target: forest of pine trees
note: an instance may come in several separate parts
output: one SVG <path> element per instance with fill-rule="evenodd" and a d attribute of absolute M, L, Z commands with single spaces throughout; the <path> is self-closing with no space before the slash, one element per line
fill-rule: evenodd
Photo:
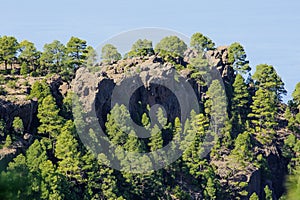
<path fill-rule="evenodd" d="M 278 199 L 297 200 L 300 196 L 300 82 L 296 85 L 291 99 L 286 105 L 282 99 L 287 92 L 281 79 L 274 66 L 266 64 L 255 66 L 253 75 L 250 74 L 251 68 L 244 47 L 238 43 L 231 44 L 228 48 L 228 62 L 234 71 L 233 84 L 224 83 L 227 92 L 219 102 L 229 102 L 228 105 L 211 103 L 222 92 L 220 82 L 214 80 L 208 85 L 204 81 L 205 71 L 200 69 L 206 66 L 205 53 L 216 48 L 213 41 L 200 33 L 194 33 L 189 46 L 176 36 L 164 37 L 154 48 L 151 40 L 143 39 L 137 40 L 123 58 L 115 46 L 108 44 L 103 47 L 101 53 L 102 62 L 109 63 L 124 59 L 130 59 L 134 57 L 159 56 L 166 62 L 172 63 L 177 70 L 184 70 L 188 68 L 191 72 L 191 77 L 205 90 L 206 98 L 201 100 L 203 108 L 200 113 L 191 112 L 187 120 L 182 123 L 178 117 L 173 121 L 168 120 L 161 109 L 156 110 L 158 124 L 150 125 L 149 113 L 146 109 L 139 122 L 151 133 L 148 139 L 138 139 L 136 131 L 129 126 L 126 120 L 131 118 L 128 108 L 123 105 L 116 105 L 110 110 L 105 125 L 106 134 L 113 144 L 122 146 L 128 152 L 150 152 L 161 148 L 169 142 L 170 138 L 178 142 L 189 133 L 193 133 L 195 137 L 188 149 L 182 149 L 183 155 L 175 162 L 162 169 L 140 174 L 120 171 L 110 168 L 104 161 L 110 162 L 104 154 L 94 155 L 92 150 L 83 145 L 78 135 L 74 120 L 76 113 L 72 109 L 72 91 L 64 97 L 62 106 L 58 104 L 49 84 L 44 80 L 37 80 L 31 87 L 30 93 L 25 97 L 29 100 L 36 98 L 38 103 L 35 128 L 28 130 L 34 137 L 29 147 L 21 149 L 0 173 L 0 199 L 111 199 L 205 199 L 209 200 L 222 199 L 260 199 L 265 200 Z M 83 40 L 73 36 L 65 45 L 56 40 L 44 46 L 43 51 L 39 51 L 32 42 L 25 40 L 19 43 L 16 38 L 9 36 L 0 36 L 0 79 L 7 76 L 42 77 L 58 74 L 68 83 L 73 79 L 78 68 L 85 67 L 92 69 L 97 57 L 96 51 Z M 263 173 L 261 194 L 247 192 L 247 182 L 240 182 L 233 188 L 221 179 L 215 164 L 225 158 L 227 162 L 242 171 L 251 165 Z M 272 146 L 276 146 L 287 164 L 286 180 L 282 180 L 285 187 L 284 194 L 278 194 L 274 186 L 269 185 L 272 174 L 265 154 L 256 150 Z M 6 120 L 0 118 L 0 148 L 5 149 L 14 148 L 14 145 L 24 133 L 24 126 L 21 117 L 14 117 L 11 129 L 6 129 Z M 212 120 L 224 121 L 220 137 L 207 156 L 201 157 L 205 137 L 209 134 L 214 135 L 208 126 Z M 182 57 L 188 47 L 199 53 L 197 58 L 192 59 L 186 67 L 177 62 L 175 58 Z M 134 166 L 134 160 L 121 154 L 115 154 L 121 166 Z M 5 86 L 9 82 L 0 80 L 0 96 L 6 97 Z M 90 129 L 87 134 L 97 143 L 97 131 Z M 221 116 L 211 110 L 218 110 L 227 107 L 227 116 Z M 277 146 L 277 142 L 281 131 L 285 132 L 283 143 Z M 149 157 L 143 157 L 146 163 Z M 131 134 L 123 133 L 125 129 Z"/>

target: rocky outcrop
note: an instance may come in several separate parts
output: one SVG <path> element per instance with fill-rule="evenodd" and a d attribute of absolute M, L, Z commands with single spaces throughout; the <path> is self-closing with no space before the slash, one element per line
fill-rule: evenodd
<path fill-rule="evenodd" d="M 60 107 L 61 107 L 63 103 L 63 99 L 66 95 L 68 91 L 69 87 L 68 83 L 63 81 L 61 76 L 57 75 L 54 75 L 47 79 L 47 83 L 49 84 L 50 89 L 53 96 L 56 100 L 57 105 Z"/>
<path fill-rule="evenodd" d="M 37 101 L 33 100 L 24 101 L 22 102 L 14 103 L 0 99 L 0 118 L 4 120 L 6 124 L 6 130 L 10 130 L 11 129 L 14 118 L 18 116 L 22 119 L 24 126 L 25 132 L 30 131 L 32 127 L 33 117 L 36 115 L 37 111 Z"/>
<path fill-rule="evenodd" d="M 131 102 L 136 102 L 131 104 L 136 106 L 131 107 L 132 115 L 133 119 L 138 118 L 145 110 L 148 105 L 160 104 L 166 109 L 169 119 L 172 120 L 181 115 L 180 111 L 178 109 L 178 103 L 173 93 L 166 88 L 158 84 L 150 84 L 155 80 L 163 82 L 170 81 L 168 77 L 174 70 L 174 64 L 164 61 L 159 55 L 154 55 L 149 57 L 136 57 L 108 64 L 102 63 L 100 65 L 100 71 L 95 73 L 90 73 L 88 69 L 84 68 L 77 69 L 76 75 L 71 84 L 71 87 L 74 91 L 80 97 L 80 101 L 83 107 L 87 111 L 91 111 L 95 105 L 96 113 L 101 125 L 103 126 L 106 120 L 106 116 L 109 112 L 111 108 L 111 97 L 115 88 L 123 86 L 130 82 L 135 82 L 136 85 L 144 86 L 139 88 L 129 97 Z M 212 65 L 211 67 L 212 71 L 220 72 L 225 81 L 230 82 L 234 81 L 233 72 L 227 62 L 227 47 L 220 47 L 213 51 L 207 52 L 205 56 Z M 186 68 L 179 72 L 180 76 L 186 78 L 192 87 L 198 99 L 198 103 L 201 103 L 201 99 L 203 99 L 203 87 L 200 86 L 195 79 L 190 78 L 192 72 Z M 189 49 L 184 53 L 185 57 L 182 59 L 173 60 L 175 63 L 187 65 L 190 60 L 199 54 L 193 50 Z M 124 90 L 130 90 L 130 88 L 123 87 Z M 123 97 L 121 94 L 118 98 Z M 127 84 L 132 86 L 133 84 Z"/>

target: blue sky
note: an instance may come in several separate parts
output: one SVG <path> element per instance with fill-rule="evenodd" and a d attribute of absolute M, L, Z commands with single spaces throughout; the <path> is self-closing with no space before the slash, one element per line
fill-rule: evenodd
<path fill-rule="evenodd" d="M 19 41 L 27 39 L 35 43 L 40 50 L 44 44 L 57 39 L 65 43 L 72 35 L 87 40 L 90 45 L 95 47 L 111 37 L 123 31 L 145 27 L 158 27 L 172 29 L 189 36 L 196 32 L 201 32 L 211 38 L 218 45 L 226 45 L 236 41 L 241 43 L 245 48 L 252 68 L 261 63 L 273 64 L 286 84 L 286 88 L 290 94 L 284 100 L 289 99 L 296 83 L 300 81 L 300 7 L 300 0 L 281 1 L 277 0 L 255 0 L 247 1 L 235 0 L 221 1 L 217 0 L 211 1 L 189 0 L 181 1 L 161 0 L 143 1 L 133 0 L 121 1 L 111 0 L 107 1 L 95 0 L 80 1 L 76 0 L 54 0 L 50 1 L 30 0 L 23 1 L 12 0 L 1 2 L 0 35 L 14 35 Z"/>

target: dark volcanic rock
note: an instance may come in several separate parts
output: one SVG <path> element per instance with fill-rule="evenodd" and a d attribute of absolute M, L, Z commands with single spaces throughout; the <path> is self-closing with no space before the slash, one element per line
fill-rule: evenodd
<path fill-rule="evenodd" d="M 0 99 L 0 118 L 1 118 L 5 121 L 7 130 L 11 129 L 14 117 L 18 116 L 22 119 L 24 126 L 25 131 L 30 131 L 32 127 L 32 123 L 33 119 L 37 112 L 37 101 L 31 100 L 18 103 L 11 103 L 11 102 Z"/>

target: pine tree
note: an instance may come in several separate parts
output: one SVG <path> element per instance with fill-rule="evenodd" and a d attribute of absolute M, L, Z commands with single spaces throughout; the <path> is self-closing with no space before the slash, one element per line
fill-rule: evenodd
<path fill-rule="evenodd" d="M 213 178 L 208 178 L 207 183 L 205 189 L 206 198 L 205 199 L 213 200 L 217 199 L 216 192 L 216 187 L 212 179 Z"/>
<path fill-rule="evenodd" d="M 155 52 L 162 54 L 170 54 L 175 57 L 178 56 L 183 56 L 184 51 L 187 49 L 187 45 L 185 44 L 183 40 L 176 36 L 166 36 L 168 37 L 164 37 L 159 43 L 158 42 L 155 48 Z"/>
<path fill-rule="evenodd" d="M 86 58 L 86 50 L 87 46 L 86 41 L 72 36 L 68 42 L 66 46 L 66 52 L 68 56 L 68 63 L 71 69 L 76 69 L 81 66 L 84 62 Z"/>
<path fill-rule="evenodd" d="M 49 44 L 45 44 L 43 48 L 44 51 L 43 52 L 40 59 L 41 61 L 41 72 L 42 74 L 53 73 L 57 73 L 61 72 L 64 67 L 65 67 L 67 58 L 66 49 L 66 48 L 60 41 L 56 40 L 53 41 L 53 42 Z"/>
<path fill-rule="evenodd" d="M 224 126 L 227 116 L 227 101 L 225 92 L 219 80 L 213 80 L 211 84 L 208 89 L 207 94 L 209 98 L 205 103 L 205 113 L 208 115 L 213 128 L 213 133 L 211 134 L 219 134 L 219 133 Z"/>
<path fill-rule="evenodd" d="M 264 189 L 265 195 L 265 200 L 271 200 L 273 199 L 272 195 L 273 197 L 272 191 L 272 189 L 271 191 L 268 185 L 266 185 Z"/>
<path fill-rule="evenodd" d="M 42 179 L 41 176 L 40 168 L 39 168 L 41 164 L 42 163 L 47 160 L 48 157 L 47 154 L 45 147 L 37 140 L 35 140 L 33 144 L 30 146 L 26 152 L 26 164 L 28 168 L 31 175 L 31 179 L 33 180 L 31 185 L 32 193 L 34 196 L 39 197 L 41 194 L 41 189 L 40 187 Z"/>
<path fill-rule="evenodd" d="M 254 192 L 250 197 L 249 200 L 259 200 L 259 199 L 258 195 Z"/>
<path fill-rule="evenodd" d="M 275 99 L 275 93 L 271 91 L 262 89 L 263 88 L 259 88 L 257 92 L 256 90 L 255 96 L 253 96 L 253 102 L 251 106 L 252 112 L 247 115 L 251 118 L 252 125 L 253 124 L 254 125 L 257 131 L 262 131 L 262 129 L 271 130 L 273 130 L 276 125 L 277 125 L 276 120 L 276 103 L 274 99 Z"/>
<path fill-rule="evenodd" d="M 253 98 L 253 102 L 251 106 L 252 112 L 248 115 L 251 119 L 252 124 L 253 124 L 256 131 L 265 132 L 270 132 L 264 135 L 262 132 L 259 136 L 266 142 L 270 142 L 274 136 L 269 133 L 273 131 L 277 124 L 276 120 L 277 110 L 277 106 L 281 99 L 282 95 L 286 94 L 286 90 L 284 88 L 284 84 L 281 79 L 276 72 L 273 66 L 264 64 L 256 66 L 256 71 L 252 77 L 255 82 L 257 90 Z"/>
<path fill-rule="evenodd" d="M 116 104 L 112 109 L 109 114 L 107 118 L 107 121 L 105 125 L 107 129 L 107 133 L 112 143 L 116 145 L 123 145 L 125 144 L 127 140 L 127 136 L 130 131 L 130 127 L 127 125 L 130 125 L 129 121 L 130 117 L 130 115 L 128 111 L 124 105 L 120 105 Z"/>
<path fill-rule="evenodd" d="M 0 136 L 4 136 L 5 130 L 5 125 L 6 127 L 4 120 L 0 118 Z"/>
<path fill-rule="evenodd" d="M 38 112 L 37 116 L 40 122 L 40 126 L 38 127 L 38 131 L 40 134 L 44 134 L 49 135 L 49 137 L 55 138 L 59 133 L 61 128 L 61 124 L 63 123 L 63 119 L 59 114 L 59 110 L 56 105 L 54 98 L 50 95 L 49 95 L 44 98 L 42 102 L 38 107 Z"/>
<path fill-rule="evenodd" d="M 19 48 L 19 44 L 16 38 L 12 36 L 4 36 L 0 37 L 0 63 L 4 62 L 4 66 L 6 71 L 7 69 L 8 64 L 11 64 L 11 66 L 13 62 L 16 57 L 17 52 Z"/>
<path fill-rule="evenodd" d="M 251 151 L 252 147 L 251 138 L 250 134 L 248 132 L 244 132 L 244 133 L 238 135 L 238 136 L 235 140 L 234 148 L 231 152 L 231 155 L 234 156 L 235 160 L 240 161 L 238 162 L 251 161 L 253 160 L 253 156 Z"/>
<path fill-rule="evenodd" d="M 163 147 L 163 143 L 162 132 L 159 127 L 155 124 L 151 131 L 151 135 L 149 144 L 148 144 L 150 148 L 150 151 L 155 151 L 162 148 Z"/>
<path fill-rule="evenodd" d="M 140 56 L 150 56 L 154 54 L 153 45 L 152 46 L 152 41 L 150 41 L 146 39 L 143 40 L 139 39 L 132 45 L 131 50 L 128 54 L 129 57 Z"/>
<path fill-rule="evenodd" d="M 291 175 L 288 176 L 287 183 L 286 182 L 287 190 L 287 199 L 290 200 L 297 200 L 299 198 L 300 194 L 300 165 L 298 165 Z"/>
<path fill-rule="evenodd" d="M 297 108 L 298 107 L 300 113 L 300 82 L 298 83 L 297 83 L 295 88 L 292 94 L 293 100 L 296 104 Z"/>
<path fill-rule="evenodd" d="M 50 89 L 46 82 L 47 81 L 36 81 L 32 86 L 32 88 L 30 92 L 30 95 L 26 98 L 30 99 L 37 98 L 39 104 L 42 103 L 43 100 L 46 96 L 51 95 Z"/>
<path fill-rule="evenodd" d="M 20 133 L 23 134 L 24 128 L 23 122 L 21 118 L 19 117 L 15 117 L 13 121 L 13 126 L 14 130 L 16 133 Z"/>
<path fill-rule="evenodd" d="M 0 190 L 0 195 L 1 199 L 9 199 L 7 200 L 14 199 L 40 199 L 40 194 L 35 191 L 40 191 L 40 185 L 38 181 L 36 176 L 34 176 L 29 172 L 29 168 L 28 168 L 25 156 L 22 154 L 20 154 L 10 162 L 5 172 L 3 171 L 0 176 L 0 184 L 4 183 Z M 2 198 L 3 193 L 1 192 L 2 188 L 5 191 L 4 196 L 6 197 Z"/>
<path fill-rule="evenodd" d="M 196 58 L 192 58 L 189 65 L 188 66 L 189 69 L 191 69 L 191 78 L 194 78 L 197 82 L 199 85 L 204 86 L 209 84 L 212 80 L 211 74 L 209 73 L 211 70 L 211 69 L 207 60 L 208 59 L 204 59 L 202 55 L 198 55 Z"/>
<path fill-rule="evenodd" d="M 104 163 L 100 162 L 106 159 L 104 154 L 98 155 L 102 158 L 97 160 L 97 158 L 89 151 L 88 151 L 82 156 L 81 160 L 82 164 L 82 171 L 84 174 L 84 179 L 83 180 L 86 186 L 85 189 L 85 193 L 84 195 L 86 199 L 117 199 L 118 197 L 118 192 L 117 181 L 113 173 L 113 170 Z"/>
<path fill-rule="evenodd" d="M 146 113 L 145 112 L 142 116 L 142 121 L 141 121 L 143 126 L 144 126 L 146 130 L 149 130 L 151 123 L 150 125 L 150 121 Z"/>
<path fill-rule="evenodd" d="M 10 135 L 7 135 L 5 141 L 4 147 L 10 147 L 12 144 L 12 140 Z"/>
<path fill-rule="evenodd" d="M 235 71 L 241 73 L 241 74 L 245 74 L 249 72 L 251 69 L 250 65 L 249 67 L 249 62 L 250 61 L 246 60 L 247 56 L 244 49 L 242 45 L 236 42 L 232 44 L 231 44 L 228 49 L 228 61 L 233 67 Z"/>
<path fill-rule="evenodd" d="M 37 140 L 35 140 L 33 144 L 30 146 L 26 152 L 26 162 L 28 167 L 31 172 L 36 172 L 39 170 L 39 166 L 42 162 L 46 161 L 48 157 L 47 156 L 46 150 L 42 147 L 41 143 Z"/>
<path fill-rule="evenodd" d="M 47 160 L 41 163 L 39 168 L 41 172 L 41 176 L 42 180 L 41 185 L 41 199 L 53 199 L 60 200 L 64 199 L 64 196 L 60 190 L 61 181 L 57 173 L 56 172 L 55 166 L 53 164 L 50 160 Z"/>
<path fill-rule="evenodd" d="M 191 38 L 190 46 L 195 49 L 199 52 L 204 52 L 209 50 L 213 50 L 215 46 L 214 42 L 212 40 L 205 36 L 201 33 L 194 33 Z"/>
<path fill-rule="evenodd" d="M 286 95 L 287 91 L 285 90 L 283 81 L 277 73 L 274 67 L 270 65 L 262 64 L 257 66 L 256 65 L 256 70 L 252 77 L 256 82 L 255 83 L 257 87 L 263 89 L 264 91 L 268 91 L 276 93 L 275 94 L 276 103 L 280 102 L 282 98 L 282 95 Z"/>
<path fill-rule="evenodd" d="M 101 52 L 101 58 L 106 61 L 117 61 L 121 59 L 122 58 L 120 53 L 118 51 L 116 47 L 111 44 L 107 44 L 103 46 Z"/>
<path fill-rule="evenodd" d="M 248 104 L 249 104 L 250 97 L 249 93 L 247 89 L 247 85 L 246 85 L 243 77 L 239 74 L 238 73 L 233 84 L 233 88 L 234 92 L 233 91 L 232 108 L 232 121 L 233 125 L 237 132 L 241 132 L 245 130 L 245 124 L 249 110 Z"/>
<path fill-rule="evenodd" d="M 188 168 L 189 169 L 189 173 L 195 177 L 195 178 L 199 178 L 202 174 L 203 173 L 201 169 L 202 169 L 205 164 L 205 160 L 203 159 L 204 147 L 204 137 L 205 137 L 207 133 L 208 123 L 206 117 L 202 114 L 194 115 L 196 114 L 191 113 L 190 126 L 187 130 L 185 126 L 185 131 L 187 131 L 188 137 L 194 136 L 194 138 L 186 138 L 187 141 L 189 141 L 190 145 L 188 149 L 185 149 L 182 158 L 185 164 Z M 182 144 L 185 145 L 187 144 Z"/>
<path fill-rule="evenodd" d="M 85 54 L 86 54 L 85 57 L 86 57 L 85 64 L 89 69 L 93 67 L 97 60 L 97 54 L 96 50 L 92 47 L 91 46 L 87 46 Z"/>
<path fill-rule="evenodd" d="M 78 143 L 74 136 L 74 126 L 73 122 L 69 120 L 69 122 L 68 120 L 62 129 L 61 128 L 61 132 L 57 137 L 57 139 L 55 149 L 55 156 L 59 159 L 58 166 L 58 171 L 68 178 L 74 178 L 79 181 L 81 181 L 80 171 L 79 160 L 80 154 L 78 151 Z"/>
<path fill-rule="evenodd" d="M 32 66 L 34 70 L 39 63 L 39 59 L 41 55 L 41 52 L 38 51 L 33 43 L 26 40 L 25 40 L 20 43 L 20 52 L 19 59 L 23 64 L 22 63 L 23 71 L 25 67 L 27 69 L 29 70 L 25 73 L 24 73 L 25 71 L 22 72 L 22 67 L 21 70 L 21 74 L 26 74 L 28 73 L 30 69 L 29 66 Z M 24 64 L 26 65 L 23 65 Z"/>

